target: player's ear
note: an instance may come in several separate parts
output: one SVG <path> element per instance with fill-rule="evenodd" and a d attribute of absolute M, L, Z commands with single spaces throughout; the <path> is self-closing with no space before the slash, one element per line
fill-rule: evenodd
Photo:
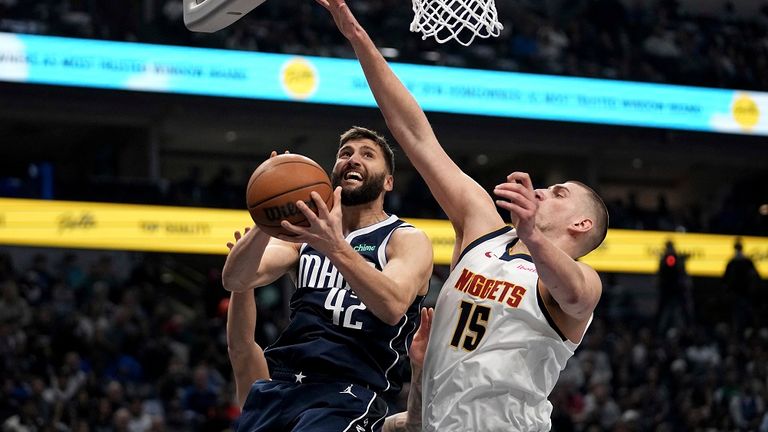
<path fill-rule="evenodd" d="M 582 217 L 582 218 L 569 225 L 568 230 L 571 234 L 586 233 L 590 231 L 593 227 L 593 223 L 592 219 L 586 217 Z"/>
<path fill-rule="evenodd" d="M 394 186 L 394 179 L 393 175 L 389 174 L 387 174 L 385 178 L 384 185 L 384 189 L 387 193 L 388 192 L 392 191 Z"/>

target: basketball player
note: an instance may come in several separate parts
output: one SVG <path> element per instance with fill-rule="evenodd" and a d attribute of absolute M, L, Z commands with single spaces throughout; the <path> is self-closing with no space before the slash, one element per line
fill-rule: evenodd
<path fill-rule="evenodd" d="M 265 350 L 271 381 L 258 381 L 252 385 L 244 404 L 239 431 L 323 431 L 334 430 L 379 431 L 388 412 L 384 397 L 396 395 L 402 385 L 406 348 L 416 327 L 420 304 L 427 290 L 432 268 L 432 246 L 425 234 L 383 210 L 384 194 L 393 189 L 393 153 L 383 137 L 367 129 L 356 127 L 342 134 L 332 177 L 335 205 L 329 210 L 315 192 L 312 198 L 319 204 L 317 216 L 303 203 L 297 204 L 311 225 L 299 228 L 283 220 L 283 227 L 296 235 L 272 239 L 261 231 L 252 230 L 235 244 L 227 258 L 223 273 L 224 288 L 233 292 L 242 292 L 271 283 L 287 272 L 294 278 L 297 288 L 291 299 L 291 322 L 274 344 Z"/>
<path fill-rule="evenodd" d="M 550 429 L 552 407 L 547 398 L 568 358 L 572 356 L 590 323 L 602 289 L 599 277 L 592 268 L 575 260 L 596 248 L 606 235 L 608 214 L 602 200 L 587 186 L 574 181 L 534 190 L 528 173 L 514 172 L 495 188 L 496 205 L 510 213 L 515 229 L 508 227 L 499 215 L 490 196 L 455 164 L 440 146 L 423 111 L 395 75 L 343 0 L 316 0 L 330 11 L 340 31 L 352 44 L 379 106 L 393 135 L 424 179 L 454 227 L 457 239 L 452 262 L 452 271 L 438 298 L 424 369 L 423 420 L 426 431 L 545 431 Z"/>
<path fill-rule="evenodd" d="M 254 340 L 254 330 L 256 323 L 256 307 L 253 290 L 242 292 L 231 292 L 227 316 L 227 335 L 228 351 L 234 374 L 238 406 L 242 408 L 251 385 L 258 380 L 270 380 L 269 373 L 263 350 Z M 408 397 L 408 410 L 385 418 L 382 432 L 421 432 L 421 393 L 423 365 L 434 309 L 421 308 L 420 325 L 415 333 L 408 352 L 411 363 L 411 385 Z M 231 250 L 242 237 L 240 231 L 234 232 L 235 242 L 228 242 L 227 247 Z M 252 228 L 246 228 L 243 234 L 248 235 Z"/>

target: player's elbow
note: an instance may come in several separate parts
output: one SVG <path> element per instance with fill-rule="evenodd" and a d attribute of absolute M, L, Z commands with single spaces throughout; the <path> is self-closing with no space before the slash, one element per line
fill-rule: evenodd
<path fill-rule="evenodd" d="M 567 314 L 572 317 L 580 319 L 589 316 L 594 308 L 594 302 L 591 297 L 584 293 L 571 293 L 564 298 L 558 301 L 561 309 Z"/>
<path fill-rule="evenodd" d="M 392 304 L 385 307 L 377 314 L 379 319 L 385 323 L 391 326 L 395 326 L 401 321 L 407 310 L 407 306 L 403 306 L 398 304 Z"/>
<path fill-rule="evenodd" d="M 246 283 L 240 276 L 238 273 L 229 269 L 225 266 L 222 272 L 222 284 L 225 290 L 238 293 L 247 291 L 260 286 L 259 283 L 261 279 L 261 275 L 257 273 L 254 280 L 250 283 Z"/>
<path fill-rule="evenodd" d="M 379 318 L 388 325 L 393 326 L 397 325 L 401 320 L 403 316 L 403 315 L 388 314 L 385 316 Z"/>
<path fill-rule="evenodd" d="M 221 276 L 222 284 L 225 290 L 232 292 L 241 292 L 245 291 L 235 273 L 226 263 L 223 267 Z"/>

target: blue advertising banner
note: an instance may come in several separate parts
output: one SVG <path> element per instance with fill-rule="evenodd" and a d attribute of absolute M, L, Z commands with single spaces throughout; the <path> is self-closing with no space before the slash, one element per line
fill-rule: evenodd
<path fill-rule="evenodd" d="M 359 65 L 354 60 L 223 50 L 0 33 L 0 81 L 140 91 L 371 107 L 376 106 Z M 505 117 L 760 135 L 768 135 L 768 93 L 541 75 L 392 63 L 393 69 L 426 111 Z"/>

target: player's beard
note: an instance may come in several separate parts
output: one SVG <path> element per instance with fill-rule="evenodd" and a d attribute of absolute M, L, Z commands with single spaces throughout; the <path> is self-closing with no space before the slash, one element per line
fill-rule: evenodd
<path fill-rule="evenodd" d="M 341 198 L 341 204 L 347 206 L 355 206 L 369 203 L 377 199 L 380 195 L 384 188 L 384 182 L 386 177 L 386 173 L 372 175 L 363 180 L 362 184 L 357 188 L 350 190 L 346 190 L 342 187 Z M 332 183 L 334 189 L 341 185 L 341 175 L 332 172 Z"/>

